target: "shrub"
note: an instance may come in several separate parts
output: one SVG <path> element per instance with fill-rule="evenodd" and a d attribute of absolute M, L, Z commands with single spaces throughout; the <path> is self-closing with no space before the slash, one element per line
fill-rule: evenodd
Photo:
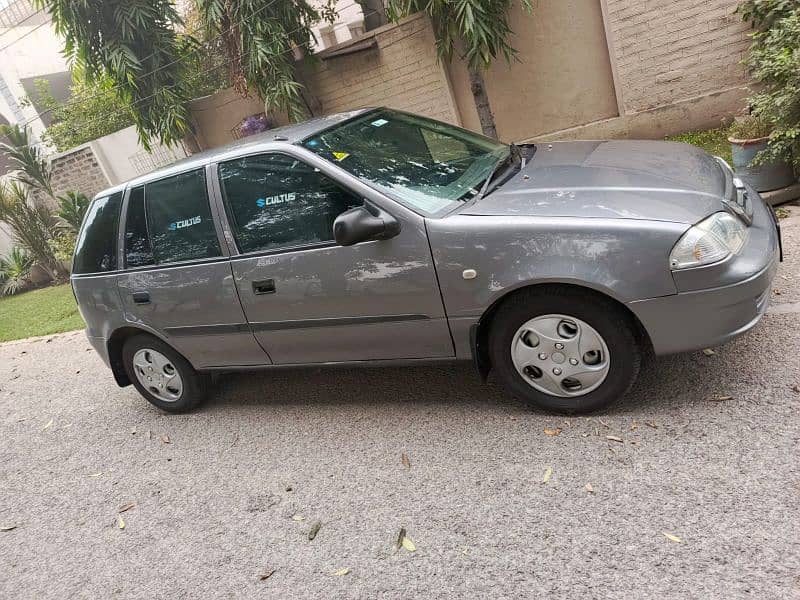
<path fill-rule="evenodd" d="M 15 246 L 11 251 L 7 257 L 0 257 L 0 292 L 4 295 L 13 295 L 22 289 L 29 281 L 32 268 L 34 264 L 34 259 Z"/>
<path fill-rule="evenodd" d="M 739 5 L 737 12 L 757 30 L 751 36 L 752 42 L 745 62 L 759 84 L 758 91 L 750 100 L 753 112 L 769 123 L 772 130 L 768 148 L 757 156 L 755 163 L 779 159 L 792 159 L 796 165 L 800 163 L 800 3 L 795 0 L 746 0 Z"/>
<path fill-rule="evenodd" d="M 66 227 L 76 234 L 79 230 L 90 201 L 87 196 L 79 192 L 69 191 L 64 195 L 57 198 L 59 205 L 59 209 L 56 215 L 62 220 Z"/>
<path fill-rule="evenodd" d="M 49 245 L 56 259 L 65 264 L 70 265 L 73 257 L 77 236 L 72 230 L 65 230 L 49 241 Z"/>
<path fill-rule="evenodd" d="M 58 234 L 58 220 L 44 208 L 35 206 L 29 201 L 26 188 L 19 181 L 13 181 L 9 183 L 0 182 L 0 219 L 13 228 L 16 243 L 32 256 L 36 263 L 46 270 L 52 279 L 57 280 L 62 279 L 66 273 L 50 247 L 50 243 Z"/>
<path fill-rule="evenodd" d="M 754 140 L 770 136 L 772 127 L 770 123 L 762 117 L 755 115 L 748 115 L 734 120 L 728 131 L 730 137 L 737 140 Z"/>

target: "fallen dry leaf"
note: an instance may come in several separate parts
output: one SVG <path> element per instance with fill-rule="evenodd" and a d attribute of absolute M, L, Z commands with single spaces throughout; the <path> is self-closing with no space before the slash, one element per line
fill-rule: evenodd
<path fill-rule="evenodd" d="M 549 481 L 551 477 L 553 472 L 552 468 L 548 467 L 545 471 L 543 476 L 542 481 L 543 484 L 547 484 Z"/>
<path fill-rule="evenodd" d="M 164 435 L 162 436 L 161 437 L 161 441 L 166 444 L 172 443 L 168 435 Z"/>
<path fill-rule="evenodd" d="M 405 536 L 404 536 L 401 543 L 403 548 L 410 552 L 414 552 L 416 551 L 416 547 L 414 543 L 409 537 Z"/>
<path fill-rule="evenodd" d="M 17 525 L 3 525 L 5 526 L 0 526 L 0 531 L 4 532 L 11 531 L 17 528 Z"/>
<path fill-rule="evenodd" d="M 591 494 L 594 494 L 594 489 L 591 483 L 587 483 L 585 486 L 586 491 Z"/>
<path fill-rule="evenodd" d="M 610 428 L 610 425 L 601 418 L 598 418 L 599 421 L 604 427 L 609 428 Z"/>
<path fill-rule="evenodd" d="M 716 353 L 713 349 L 707 348 L 705 349 L 702 350 L 702 351 L 705 356 L 712 356 L 716 354 Z"/>
<path fill-rule="evenodd" d="M 100 472 L 96 472 L 98 473 L 93 473 L 88 475 L 89 478 L 95 478 L 99 477 L 104 473 Z"/>
<path fill-rule="evenodd" d="M 50 419 L 47 424 L 43 427 L 42 431 L 49 429 L 53 424 L 53 419 Z"/>
<path fill-rule="evenodd" d="M 407 469 L 411 469 L 411 463 L 409 458 L 406 453 L 402 453 L 401 456 L 401 462 L 403 466 Z"/>
<path fill-rule="evenodd" d="M 332 575 L 337 576 L 342 576 L 346 575 L 350 572 L 349 568 L 346 567 L 333 572 L 332 571 Z"/>
<path fill-rule="evenodd" d="M 128 502 L 119 507 L 118 512 L 119 513 L 123 513 L 128 511 L 136 506 L 136 502 Z"/>
<path fill-rule="evenodd" d="M 296 514 L 292 516 L 291 519 L 297 522 L 300 522 L 305 520 L 305 519 L 302 515 Z"/>
<path fill-rule="evenodd" d="M 607 435 L 606 438 L 607 440 L 620 443 L 624 443 L 623 439 L 616 436 L 611 435 Z"/>
<path fill-rule="evenodd" d="M 710 399 L 713 401 L 728 401 L 733 399 L 733 397 L 729 395 L 722 395 Z"/>
<path fill-rule="evenodd" d="M 800 393 L 800 385 L 799 387 L 796 383 L 794 386 L 793 384 L 792 390 L 796 393 Z"/>
<path fill-rule="evenodd" d="M 314 540 L 318 533 L 321 527 L 321 522 L 317 521 L 311 526 L 311 527 L 308 533 L 308 540 L 310 541 Z"/>
<path fill-rule="evenodd" d="M 403 527 L 401 527 L 395 545 L 395 550 L 399 550 L 406 535 L 406 529 Z"/>
<path fill-rule="evenodd" d="M 637 429 L 639 427 L 638 422 L 634 420 L 631 424 L 628 429 L 629 431 L 633 431 Z"/>
<path fill-rule="evenodd" d="M 658 429 L 658 426 L 656 422 L 654 421 L 645 421 L 645 425 L 649 427 L 654 429 Z"/>
<path fill-rule="evenodd" d="M 562 431 L 562 428 L 558 427 L 552 428 L 545 427 L 544 429 L 544 433 L 548 436 L 554 437 L 559 435 Z"/>
<path fill-rule="evenodd" d="M 662 534 L 668 539 L 673 542 L 678 543 L 682 543 L 682 539 L 677 536 L 671 533 L 666 531 L 662 531 Z"/>
<path fill-rule="evenodd" d="M 275 573 L 275 569 L 271 569 L 259 577 L 259 580 L 263 581 L 269 578 Z"/>
<path fill-rule="evenodd" d="M 124 520 L 121 515 L 117 515 L 117 527 L 121 530 L 125 529 L 126 525 L 125 521 Z"/>

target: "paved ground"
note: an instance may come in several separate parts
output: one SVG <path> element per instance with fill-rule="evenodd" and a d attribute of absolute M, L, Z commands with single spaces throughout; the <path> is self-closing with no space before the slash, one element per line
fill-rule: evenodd
<path fill-rule="evenodd" d="M 562 419 L 532 412 L 492 385 L 480 386 L 469 367 L 281 373 L 226 377 L 205 409 L 190 416 L 166 416 L 151 408 L 131 388 L 119 389 L 79 333 L 0 346 L 0 526 L 17 528 L 0 532 L 0 598 L 490 598 L 800 598 L 800 281 L 800 208 L 784 224 L 789 255 L 776 282 L 775 305 L 758 330 L 709 356 L 699 353 L 659 360 L 647 370 L 634 392 L 602 417 Z M 401 526 L 416 546 L 416 552 L 394 548 Z M 322 525 L 312 542 L 307 535 L 317 521 Z M 547 436 L 544 428 L 562 428 L 559 436 Z M 136 505 L 118 516 L 118 510 L 131 501 Z"/>

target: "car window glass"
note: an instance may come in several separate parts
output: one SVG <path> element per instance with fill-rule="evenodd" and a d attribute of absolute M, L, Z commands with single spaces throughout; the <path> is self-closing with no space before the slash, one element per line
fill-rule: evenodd
<path fill-rule="evenodd" d="M 140 186 L 131 190 L 129 196 L 125 224 L 125 267 L 132 267 L 145 266 L 155 264 L 146 223 L 144 200 L 144 187 Z"/>
<path fill-rule="evenodd" d="M 77 274 L 114 271 L 117 267 L 117 240 L 119 217 L 122 193 L 117 193 L 95 199 L 87 212 L 82 229 L 76 243 L 76 247 L 73 265 L 73 273 Z"/>
<path fill-rule="evenodd" d="M 239 250 L 245 252 L 283 248 L 333 241 L 333 222 L 338 215 L 352 207 L 363 203 L 360 199 L 311 166 L 289 156 L 277 154 L 269 154 L 246 157 L 219 164 L 219 174 L 226 209 Z"/>
<path fill-rule="evenodd" d="M 146 222 L 156 263 L 160 264 L 220 256 L 221 252 L 208 201 L 204 171 L 200 169 L 157 181 L 146 185 L 145 190 L 145 206 Z"/>

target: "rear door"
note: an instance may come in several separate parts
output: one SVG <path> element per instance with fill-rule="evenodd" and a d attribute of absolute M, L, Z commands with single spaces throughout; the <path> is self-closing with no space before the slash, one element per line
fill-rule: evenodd
<path fill-rule="evenodd" d="M 201 168 L 151 182 L 129 190 L 124 208 L 124 271 L 117 280 L 127 321 L 155 331 L 198 367 L 260 365 L 271 361 L 255 340 L 245 318 L 236 290 L 229 260 L 224 249 L 209 201 L 206 170 Z"/>
<path fill-rule="evenodd" d="M 349 208 L 363 203 L 364 196 L 354 192 L 331 172 L 326 172 L 321 160 L 292 154 L 288 151 L 241 157 L 217 165 L 228 229 L 241 255 L 232 257 L 232 266 L 241 301 L 256 338 L 276 364 L 286 364 L 451 357 L 454 352 L 422 218 L 378 196 L 369 198 L 401 220 L 402 230 L 396 238 L 341 247 L 333 242 L 332 220 Z"/>

